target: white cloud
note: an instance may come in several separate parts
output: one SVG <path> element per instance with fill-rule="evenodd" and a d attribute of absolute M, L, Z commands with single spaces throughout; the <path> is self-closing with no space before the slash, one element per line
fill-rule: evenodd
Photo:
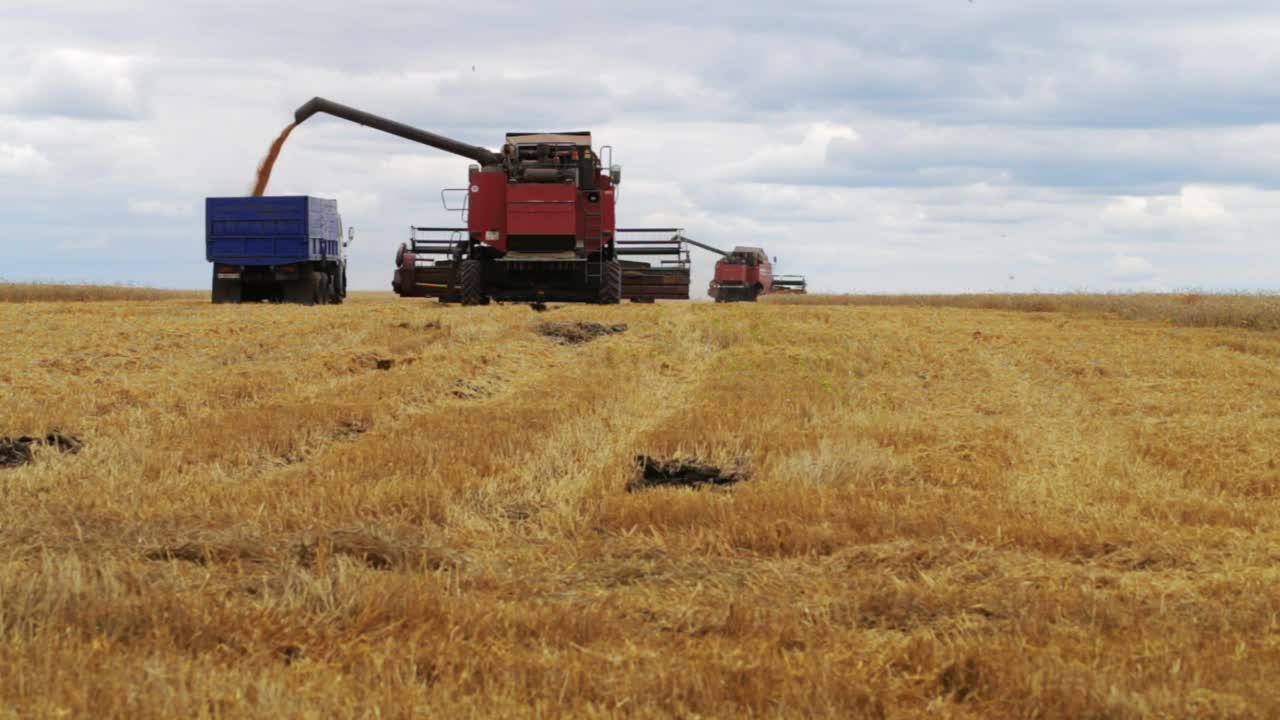
<path fill-rule="evenodd" d="M 1108 263 L 1109 270 L 1112 275 L 1119 278 L 1146 278 L 1155 274 L 1155 269 L 1152 264 L 1147 258 L 1135 255 L 1115 254 L 1110 259 Z"/>
<path fill-rule="evenodd" d="M 1115 198 L 1102 211 L 1103 221 L 1111 225 L 1126 228 L 1143 229 L 1177 228 L 1195 225 L 1207 225 L 1229 223 L 1235 221 L 1221 198 L 1220 192 L 1214 188 L 1202 186 L 1186 186 L 1176 195 L 1151 196 L 1147 197 L 1125 196 Z"/>
<path fill-rule="evenodd" d="M 192 203 L 171 201 L 128 199 L 127 206 L 129 213 L 136 216 L 187 217 L 192 215 L 193 207 Z"/>
<path fill-rule="evenodd" d="M 458 172 L 460 164 L 465 169 L 466 161 L 461 161 L 455 156 L 445 154 L 431 149 L 424 148 L 420 151 L 412 154 L 398 152 L 383 159 L 379 164 L 379 174 L 383 181 L 398 184 L 407 187 L 453 187 L 462 186 L 465 181 L 465 175 Z"/>
<path fill-rule="evenodd" d="M 856 130 L 851 127 L 824 121 L 812 124 L 803 129 L 803 133 L 798 142 L 780 142 L 776 140 L 760 144 L 745 160 L 730 163 L 724 170 L 725 177 L 758 180 L 793 176 L 806 173 L 811 175 L 818 169 L 826 165 L 829 151 L 833 143 L 858 144 L 860 137 Z M 794 127 L 779 134 L 784 137 L 796 135 Z"/>
<path fill-rule="evenodd" d="M 36 177 L 48 174 L 51 164 L 45 154 L 31 144 L 16 145 L 5 143 L 0 143 L 0 175 L 6 175 L 24 177 Z"/>
<path fill-rule="evenodd" d="M 145 111 L 146 101 L 140 76 L 141 63 L 137 58 L 102 53 L 76 48 L 60 48 L 41 51 L 31 63 L 24 81 L 18 84 L 5 104 L 17 113 L 82 118 L 136 118 Z"/>
<path fill-rule="evenodd" d="M 110 242 L 106 237 L 101 234 L 96 234 L 91 236 L 84 236 L 61 239 L 55 246 L 58 251 L 63 252 L 74 252 L 98 250 L 104 249 L 110 246 Z"/>

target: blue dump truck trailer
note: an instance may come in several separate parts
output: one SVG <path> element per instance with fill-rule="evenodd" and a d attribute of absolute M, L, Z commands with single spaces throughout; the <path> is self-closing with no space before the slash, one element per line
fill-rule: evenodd
<path fill-rule="evenodd" d="M 231 197 L 206 199 L 206 259 L 213 264 L 212 300 L 215 304 L 264 301 L 298 303 L 307 305 L 341 303 L 347 294 L 347 246 L 353 237 L 352 230 L 345 235 L 336 200 L 304 196 L 286 197 Z"/>

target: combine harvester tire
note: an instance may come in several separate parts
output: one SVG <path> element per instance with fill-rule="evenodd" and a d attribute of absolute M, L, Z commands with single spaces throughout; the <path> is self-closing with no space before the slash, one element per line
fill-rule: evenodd
<path fill-rule="evenodd" d="M 472 259 L 461 261 L 459 267 L 459 284 L 461 300 L 461 304 L 465 306 L 484 305 L 486 299 L 483 293 L 483 284 L 482 269 L 480 261 Z"/>
<path fill-rule="evenodd" d="M 599 304 L 619 304 L 623 296 L 622 269 L 620 262 L 616 260 L 609 260 L 604 266 L 599 293 Z"/>

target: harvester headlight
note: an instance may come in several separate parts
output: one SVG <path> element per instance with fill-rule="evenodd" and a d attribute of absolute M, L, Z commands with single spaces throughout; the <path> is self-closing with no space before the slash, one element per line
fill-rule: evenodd
<path fill-rule="evenodd" d="M 490 230 L 485 233 L 485 238 L 486 242 L 496 242 L 499 238 L 499 232 L 496 230 Z"/>

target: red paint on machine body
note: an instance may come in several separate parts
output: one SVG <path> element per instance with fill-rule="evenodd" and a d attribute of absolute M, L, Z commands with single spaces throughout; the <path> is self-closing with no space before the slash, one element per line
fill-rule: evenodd
<path fill-rule="evenodd" d="M 412 227 L 410 241 L 398 249 L 393 287 L 402 296 L 432 297 L 472 305 L 500 301 L 580 301 L 610 304 L 626 299 L 688 298 L 688 255 L 678 230 L 668 241 L 617 241 L 615 204 L 622 168 L 603 161 L 588 132 L 508 132 L 499 151 L 469 144 L 321 98 L 314 98 L 294 112 L 297 124 L 318 113 L 328 114 L 470 159 L 466 188 L 441 192 L 447 209 L 461 212 L 466 227 Z M 621 259 L 624 254 L 669 257 L 653 264 Z M 449 193 L 456 199 L 450 208 Z"/>
<path fill-rule="evenodd" d="M 772 264 L 768 255 L 760 248 L 739 246 L 716 262 L 714 276 L 708 291 L 710 296 L 719 302 L 738 301 L 755 301 L 759 295 L 770 293 L 773 287 Z"/>

